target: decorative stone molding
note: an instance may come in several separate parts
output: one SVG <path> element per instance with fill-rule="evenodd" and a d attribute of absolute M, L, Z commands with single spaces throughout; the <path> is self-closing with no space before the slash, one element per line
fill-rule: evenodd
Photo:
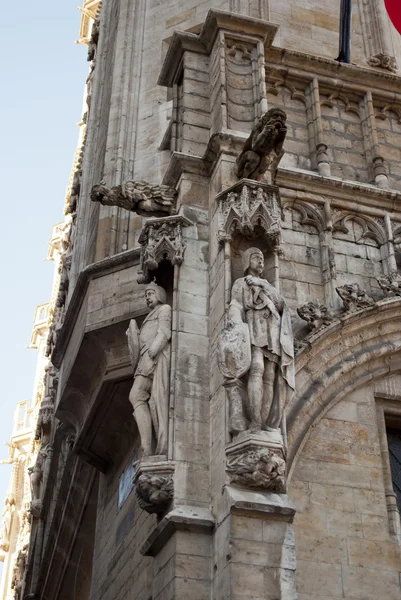
<path fill-rule="evenodd" d="M 315 301 L 311 301 L 301 307 L 297 308 L 297 312 L 301 319 L 305 320 L 310 330 L 318 331 L 318 330 L 331 324 L 334 320 L 328 308 L 323 304 L 316 300 Z"/>
<path fill-rule="evenodd" d="M 343 286 L 335 287 L 338 294 L 343 301 L 344 305 L 346 311 L 352 312 L 373 306 L 375 302 L 371 297 L 367 295 L 365 291 L 356 283 L 352 284 L 347 284 Z"/>
<path fill-rule="evenodd" d="M 383 53 L 379 53 L 375 55 L 368 58 L 368 63 L 370 66 L 379 67 L 386 69 L 392 72 L 397 72 L 398 69 L 395 57 L 393 57 Z"/>
<path fill-rule="evenodd" d="M 226 450 L 227 461 L 226 470 L 230 483 L 245 487 L 260 488 L 278 493 L 284 493 L 286 485 L 286 466 L 282 436 L 279 430 L 263 431 L 257 434 L 247 432 L 239 435 L 234 442 L 229 445 Z"/>
<path fill-rule="evenodd" d="M 271 175 L 271 179 L 269 183 L 273 182 L 275 173 L 278 165 L 281 159 L 284 154 L 283 145 L 287 131 L 286 121 L 287 117 L 286 113 L 280 108 L 272 108 L 261 117 L 257 121 L 253 127 L 251 133 L 247 139 L 242 150 L 235 163 L 235 173 L 239 179 L 246 178 L 260 180 L 269 169 Z"/>
<path fill-rule="evenodd" d="M 219 242 L 230 241 L 237 232 L 244 237 L 250 239 L 256 238 L 261 229 L 270 246 L 278 248 L 281 240 L 281 213 L 278 188 L 267 184 L 246 179 L 243 179 L 217 196 L 217 200 L 220 213 Z"/>
<path fill-rule="evenodd" d="M 268 21 L 270 13 L 269 10 L 269 0 L 230 0 L 230 4 L 229 7 L 230 11 L 252 16 L 261 19 Z"/>
<path fill-rule="evenodd" d="M 387 297 L 401 296 L 401 274 L 397 272 L 393 272 L 388 275 L 383 276 L 376 279 L 381 289 Z"/>
<path fill-rule="evenodd" d="M 174 465 L 166 460 L 162 460 L 158 457 L 146 457 L 137 463 L 136 471 L 134 476 L 133 481 L 138 502 L 141 508 L 150 514 L 155 513 L 159 514 L 164 512 L 173 498 L 174 490 L 173 476 L 174 470 Z"/>
<path fill-rule="evenodd" d="M 391 39 L 391 32 L 389 20 L 384 4 L 384 0 L 359 0 L 361 15 L 363 38 L 365 42 L 366 52 L 368 58 L 367 61 L 370 66 L 383 68 L 393 72 L 397 71 L 397 65 L 393 45 Z"/>
<path fill-rule="evenodd" d="M 151 184 L 144 182 L 127 181 L 120 185 L 108 187 L 103 180 L 101 183 L 93 186 L 91 192 L 91 200 L 107 206 L 117 206 L 136 213 L 140 215 L 149 216 L 151 212 L 156 216 L 161 216 L 167 214 L 174 214 L 176 207 L 176 203 L 177 191 L 173 188 L 163 185 Z"/>
<path fill-rule="evenodd" d="M 149 219 L 146 223 L 138 239 L 141 249 L 140 266 L 137 279 L 138 283 L 148 283 L 152 280 L 151 272 L 157 269 L 162 260 L 167 260 L 173 265 L 181 265 L 183 261 L 186 244 L 182 237 L 182 228 L 193 224 L 189 220 L 181 216 L 175 216 L 156 219 Z"/>

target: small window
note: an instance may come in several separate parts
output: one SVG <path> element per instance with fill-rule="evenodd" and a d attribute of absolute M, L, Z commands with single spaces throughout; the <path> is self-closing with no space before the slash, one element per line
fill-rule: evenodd
<path fill-rule="evenodd" d="M 124 504 L 131 492 L 134 486 L 133 482 L 133 478 L 135 471 L 134 465 L 133 464 L 136 459 L 136 450 L 131 459 L 119 478 L 119 485 L 118 506 L 118 510 L 120 510 Z"/>
<path fill-rule="evenodd" d="M 387 434 L 389 451 L 390 463 L 392 478 L 393 488 L 397 498 L 397 503 L 399 511 L 401 512 L 401 431 L 392 429 L 387 429 Z"/>

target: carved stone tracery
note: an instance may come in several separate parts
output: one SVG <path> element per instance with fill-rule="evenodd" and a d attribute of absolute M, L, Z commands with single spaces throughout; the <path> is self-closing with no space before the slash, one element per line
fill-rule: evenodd
<path fill-rule="evenodd" d="M 231 241 L 236 232 L 248 239 L 256 238 L 262 229 L 267 240 L 272 247 L 279 247 L 281 239 L 281 211 L 279 202 L 278 189 L 272 186 L 245 179 L 217 197 L 220 213 L 219 242 Z"/>
<path fill-rule="evenodd" d="M 172 265 L 181 265 L 183 261 L 186 245 L 182 235 L 182 231 L 183 227 L 191 225 L 190 221 L 184 217 L 180 216 L 155 219 L 149 219 L 146 223 L 139 237 L 139 243 L 141 247 L 140 267 L 137 280 L 140 283 L 148 283 L 152 280 L 152 276 L 151 272 L 156 270 L 161 262 L 165 260 L 169 261 Z"/>

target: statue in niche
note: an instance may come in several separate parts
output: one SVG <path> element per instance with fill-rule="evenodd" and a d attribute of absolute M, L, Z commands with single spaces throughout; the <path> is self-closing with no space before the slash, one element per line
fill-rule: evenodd
<path fill-rule="evenodd" d="M 2 513 L 1 526 L 0 549 L 7 553 L 9 549 L 10 534 L 11 530 L 11 518 L 13 510 L 14 500 L 10 500 L 10 497 L 7 497 L 4 508 Z"/>
<path fill-rule="evenodd" d="M 288 392 L 295 389 L 294 376 L 294 356 L 293 337 L 289 310 L 283 299 L 269 282 L 263 278 L 264 268 L 264 256 L 259 248 L 250 248 L 244 252 L 242 259 L 244 277 L 237 279 L 233 286 L 230 306 L 228 310 L 227 323 L 221 334 L 218 355 L 220 369 L 225 377 L 225 385 L 229 399 L 231 416 L 231 431 L 234 435 L 247 430 L 254 432 L 279 428 L 281 423 Z"/>
<path fill-rule="evenodd" d="M 129 399 L 134 409 L 134 414 L 138 427 L 144 456 L 166 454 L 167 448 L 168 412 L 170 360 L 171 318 L 171 308 L 166 302 L 166 290 L 152 282 L 145 289 L 145 298 L 150 311 L 146 317 L 139 332 L 135 319 L 131 320 L 127 333 L 131 360 L 134 370 L 134 382 L 129 395 Z M 155 434 L 157 443 L 155 452 L 152 452 L 152 446 L 153 430 Z"/>
<path fill-rule="evenodd" d="M 260 180 L 265 172 L 270 169 L 273 173 L 277 168 L 278 164 L 284 154 L 283 145 L 287 131 L 286 121 L 287 115 L 281 108 L 273 108 L 258 119 L 244 145 L 242 151 L 237 158 L 235 165 L 235 173 L 239 179 L 246 178 Z"/>

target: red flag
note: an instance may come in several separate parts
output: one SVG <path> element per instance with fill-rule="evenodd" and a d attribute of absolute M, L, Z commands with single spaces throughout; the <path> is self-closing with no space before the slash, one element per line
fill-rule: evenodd
<path fill-rule="evenodd" d="M 390 18 L 397 31 L 401 34 L 401 0 L 385 0 L 385 5 Z"/>

